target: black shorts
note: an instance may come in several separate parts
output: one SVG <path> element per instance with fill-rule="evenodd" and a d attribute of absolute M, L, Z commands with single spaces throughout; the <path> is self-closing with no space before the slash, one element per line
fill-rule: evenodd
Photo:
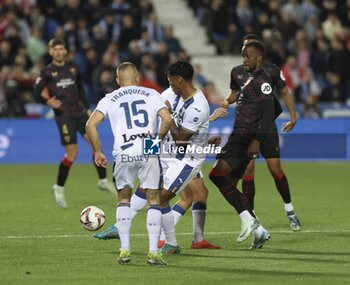
<path fill-rule="evenodd" d="M 217 155 L 217 159 L 221 159 L 225 161 L 230 166 L 232 170 L 231 175 L 236 178 L 241 178 L 243 175 L 248 164 L 250 159 L 247 154 L 248 147 L 253 137 L 252 135 L 243 134 L 239 134 L 232 132 L 228 139 L 227 143 L 225 145 L 222 149 L 220 154 Z"/>
<path fill-rule="evenodd" d="M 76 144 L 77 142 L 77 132 L 79 132 L 82 136 L 86 133 L 85 128 L 86 123 L 89 117 L 88 118 L 87 114 L 84 114 L 79 117 L 65 116 L 60 116 L 55 118 L 58 127 L 62 145 Z"/>
<path fill-rule="evenodd" d="M 265 158 L 280 158 L 280 157 L 279 136 L 277 130 L 276 124 L 274 123 L 272 127 L 270 129 L 268 134 L 263 142 L 261 143 L 260 148 L 261 155 Z"/>

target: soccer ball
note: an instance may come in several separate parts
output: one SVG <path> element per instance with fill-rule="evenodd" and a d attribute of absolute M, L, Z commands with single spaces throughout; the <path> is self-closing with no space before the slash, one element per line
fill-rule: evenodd
<path fill-rule="evenodd" d="M 84 228 L 91 231 L 95 231 L 98 230 L 104 225 L 105 221 L 105 213 L 99 208 L 95 206 L 89 206 L 85 208 L 81 211 L 80 218 L 80 222 Z"/>

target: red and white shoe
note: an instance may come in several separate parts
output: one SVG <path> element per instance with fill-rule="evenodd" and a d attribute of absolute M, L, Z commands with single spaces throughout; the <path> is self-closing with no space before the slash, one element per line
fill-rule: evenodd
<path fill-rule="evenodd" d="M 158 243 L 158 248 L 162 248 L 164 245 L 165 244 L 165 240 L 159 240 Z"/>
<path fill-rule="evenodd" d="M 194 249 L 221 249 L 221 246 L 216 246 L 212 244 L 205 240 L 203 240 L 201 241 L 196 243 L 192 242 L 191 248 Z"/>

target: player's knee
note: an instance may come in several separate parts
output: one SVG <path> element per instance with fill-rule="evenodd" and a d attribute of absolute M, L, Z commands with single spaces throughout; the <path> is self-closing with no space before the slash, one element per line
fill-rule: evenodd
<path fill-rule="evenodd" d="M 253 177 L 254 177 L 255 174 L 254 167 L 250 167 L 249 164 L 244 173 L 244 176 Z"/>
<path fill-rule="evenodd" d="M 73 150 L 66 151 L 65 157 L 69 159 L 70 161 L 74 162 L 77 157 L 78 153 L 78 149 L 71 149 Z"/>
<path fill-rule="evenodd" d="M 208 192 L 209 192 L 206 186 L 204 186 L 199 189 L 198 190 L 200 191 L 196 191 L 193 196 L 193 201 L 194 203 L 199 202 L 205 203 L 207 200 L 208 196 Z"/>
<path fill-rule="evenodd" d="M 279 177 L 284 175 L 284 173 L 281 167 L 279 166 L 273 166 L 275 167 L 270 167 L 270 173 L 271 173 L 273 177 Z"/>
<path fill-rule="evenodd" d="M 159 205 L 160 203 L 160 197 L 159 190 L 152 190 L 148 189 L 146 192 L 147 202 L 148 200 L 149 205 Z"/>
<path fill-rule="evenodd" d="M 170 192 L 165 189 L 163 189 L 160 194 L 160 206 L 163 207 L 167 206 L 172 198 L 175 196 L 174 194 Z"/>
<path fill-rule="evenodd" d="M 219 187 L 220 183 L 221 185 L 220 181 L 224 178 L 225 174 L 224 172 L 214 167 L 210 172 L 209 175 L 210 180 L 217 186 Z"/>

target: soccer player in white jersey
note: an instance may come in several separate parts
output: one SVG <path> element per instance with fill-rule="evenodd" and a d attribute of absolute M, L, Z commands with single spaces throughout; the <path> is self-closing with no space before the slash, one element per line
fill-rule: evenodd
<path fill-rule="evenodd" d="M 204 240 L 204 227 L 206 212 L 206 203 L 208 191 L 204 184 L 204 182 L 199 172 L 190 182 L 188 186 L 183 185 L 184 191 L 180 193 L 181 199 L 174 206 L 169 216 L 173 215 L 174 223 L 176 225 L 188 208 L 192 206 L 193 216 L 194 237 L 191 248 L 196 249 L 208 248 L 217 249 L 221 247 L 213 245 Z M 173 90 L 170 88 L 162 93 L 162 99 L 170 104 L 173 112 L 173 116 L 177 117 L 176 110 L 180 110 L 184 103 L 183 99 L 180 95 L 176 95 Z M 131 198 L 131 214 L 132 218 L 143 208 L 146 203 L 146 197 L 142 188 L 139 187 Z M 117 224 L 110 226 L 107 230 L 93 235 L 96 238 L 105 240 L 114 239 L 119 239 Z M 166 172 L 165 170 L 168 169 L 168 162 L 172 160 L 177 161 L 179 160 L 175 157 L 170 157 L 164 154 L 161 158 L 162 165 L 165 176 L 169 175 L 170 171 Z M 209 121 L 213 121 L 220 117 L 225 117 L 227 114 L 227 110 L 223 108 L 219 108 L 209 117 Z M 172 248 L 171 246 L 167 246 L 168 250 L 164 253 L 170 254 L 179 252 L 178 248 Z M 200 110 L 197 105 L 198 98 L 193 104 L 191 100 L 191 104 L 197 109 L 196 114 Z M 218 137 L 214 137 L 210 143 L 210 144 L 214 144 Z M 207 107 L 207 101 L 204 99 L 205 108 Z M 185 181 L 181 178 L 180 184 Z M 192 91 L 197 90 L 193 87 Z M 164 240 L 162 244 L 164 245 Z"/>
<path fill-rule="evenodd" d="M 158 242 L 160 233 L 162 212 L 161 213 L 159 191 L 161 180 L 159 156 L 155 155 L 144 155 L 143 150 L 143 139 L 150 135 L 155 137 L 158 115 L 162 120 L 159 131 L 159 140 L 163 139 L 169 130 L 172 120 L 169 111 L 160 99 L 160 94 L 152 89 L 137 86 L 138 80 L 138 73 L 133 63 L 123 62 L 117 69 L 117 82 L 121 87 L 105 96 L 98 104 L 85 126 L 95 152 L 95 161 L 97 165 L 106 167 L 107 161 L 102 149 L 96 126 L 105 118 L 109 118 L 114 137 L 113 155 L 115 160 L 113 174 L 118 194 L 118 201 L 116 213 L 117 226 L 121 242 L 119 263 L 124 264 L 131 261 L 130 244 L 130 233 L 131 223 L 130 202 L 132 190 L 136 176 L 140 181 L 140 187 L 146 190 L 146 194 L 149 205 L 147 216 L 147 227 L 149 239 L 149 253 L 147 257 L 147 263 L 151 265 L 166 264 L 158 250 Z"/>
<path fill-rule="evenodd" d="M 208 190 L 204 183 L 203 175 L 200 171 L 195 178 L 191 180 L 185 188 L 180 194 L 180 198 L 172 207 L 172 212 L 174 219 L 174 225 L 176 225 L 190 207 L 192 207 L 193 225 L 193 238 L 191 246 L 192 249 L 220 249 L 221 247 L 212 244 L 204 239 L 204 228 L 206 216 L 206 204 L 208 196 Z M 147 201 L 145 193 L 142 188 L 138 187 L 131 199 L 131 216 L 132 218 L 146 205 Z M 108 229 L 93 235 L 96 238 L 104 240 L 119 239 L 119 236 L 116 224 L 109 227 Z M 163 102 L 168 101 L 170 106 L 173 106 L 176 97 L 178 97 L 170 87 L 161 94 Z M 224 108 L 217 108 L 209 118 L 209 121 L 214 121 L 221 117 L 227 117 L 227 110 Z M 208 144 L 219 145 L 221 141 L 220 137 L 215 136 L 209 139 Z M 162 247 L 165 242 L 164 232 L 162 232 L 158 246 Z M 163 167 L 166 168 L 165 162 L 161 159 Z"/>
<path fill-rule="evenodd" d="M 197 176 L 193 178 L 179 195 L 180 199 L 172 206 L 172 212 L 174 219 L 174 225 L 176 225 L 190 207 L 192 207 L 193 227 L 193 234 L 194 234 L 191 246 L 192 249 L 221 249 L 221 247 L 212 244 L 204 239 L 204 228 L 206 217 L 208 190 L 204 183 L 202 172 L 200 171 Z M 171 106 L 170 110 L 176 118 L 176 114 L 172 110 L 173 106 L 177 99 L 178 95 L 177 96 L 170 86 L 168 89 L 164 91 L 161 95 L 163 102 L 167 102 L 167 105 Z M 219 108 L 209 117 L 209 121 L 214 121 L 219 117 L 223 117 L 227 115 L 227 110 L 223 108 Z M 214 137 L 209 139 L 209 144 L 220 144 L 220 137 Z M 164 232 L 162 232 L 158 246 L 162 247 L 165 242 Z"/>
<path fill-rule="evenodd" d="M 169 204 L 170 200 L 182 191 L 192 179 L 198 175 L 205 160 L 205 154 L 200 152 L 208 143 L 209 109 L 209 105 L 205 97 L 201 91 L 195 88 L 192 82 L 194 70 L 191 64 L 186 61 L 178 61 L 169 66 L 167 74 L 169 83 L 173 91 L 178 95 L 175 99 L 172 108 L 174 120 L 171 125 L 170 129 L 171 137 L 166 145 L 163 149 L 166 153 L 162 153 L 162 162 L 164 178 L 164 186 L 161 194 L 162 218 L 162 226 L 165 236 L 165 243 L 161 250 L 162 254 L 167 254 L 176 253 L 180 251 L 175 235 L 174 218 Z"/>

